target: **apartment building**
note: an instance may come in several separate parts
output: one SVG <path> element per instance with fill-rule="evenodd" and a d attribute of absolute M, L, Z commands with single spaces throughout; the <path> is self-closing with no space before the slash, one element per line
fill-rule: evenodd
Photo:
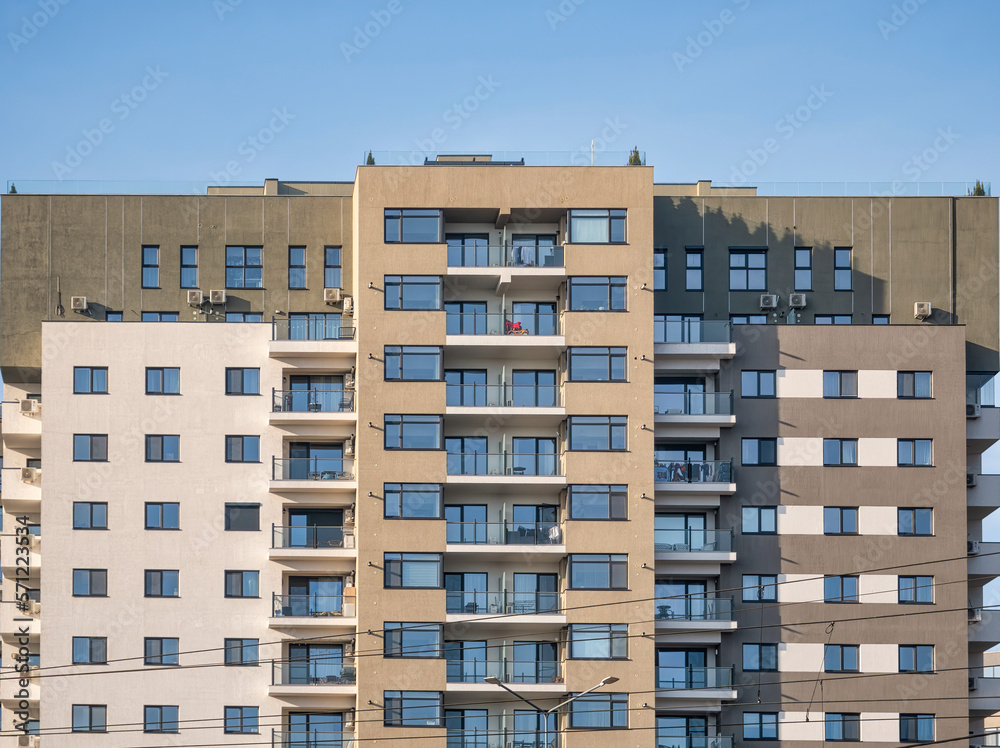
<path fill-rule="evenodd" d="M 1000 438 L 992 381 L 998 370 L 997 201 L 980 197 L 773 197 L 709 184 L 655 184 L 650 166 L 551 166 L 452 155 L 415 166 L 359 166 L 353 182 L 281 182 L 208 189 L 207 194 L 54 194 L 23 183 L 1 203 L 0 368 L 4 382 L 0 637 L 5 659 L 0 695 L 0 741 L 31 746 L 269 745 L 284 748 L 384 745 L 728 748 L 746 742 L 984 742 L 979 736 L 1000 692 L 982 653 L 1000 641 L 1000 623 L 982 589 L 998 573 L 1000 545 L 982 541 L 981 521 L 1000 504 L 1000 476 L 982 475 L 981 453 Z"/>

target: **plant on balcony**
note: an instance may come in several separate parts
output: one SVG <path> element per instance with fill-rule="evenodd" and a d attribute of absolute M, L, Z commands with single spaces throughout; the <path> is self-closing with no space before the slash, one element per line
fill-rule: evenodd
<path fill-rule="evenodd" d="M 373 157 L 372 151 L 370 150 L 367 156 L 366 163 L 366 165 L 375 165 L 375 161 Z"/>
<path fill-rule="evenodd" d="M 984 184 L 981 180 L 976 180 L 974 187 L 967 192 L 968 196 L 987 196 L 987 192 Z"/>
<path fill-rule="evenodd" d="M 628 160 L 627 165 L 631 166 L 634 165 L 643 165 L 641 157 L 636 145 L 631 152 Z"/>

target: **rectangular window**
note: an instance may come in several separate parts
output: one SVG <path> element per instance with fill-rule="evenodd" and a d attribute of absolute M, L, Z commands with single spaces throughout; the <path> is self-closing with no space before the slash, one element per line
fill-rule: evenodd
<path fill-rule="evenodd" d="M 627 374 L 627 347 L 570 347 L 568 355 L 568 381 L 598 382 L 625 382 Z"/>
<path fill-rule="evenodd" d="M 741 397 L 746 398 L 774 398 L 776 394 L 776 370 L 743 370 L 741 374 Z"/>
<path fill-rule="evenodd" d="M 177 367 L 146 367 L 146 394 L 180 394 L 179 385 L 179 375 L 180 369 Z"/>
<path fill-rule="evenodd" d="M 224 641 L 225 652 L 224 657 L 224 663 L 228 666 L 250 666 L 259 664 L 259 640 L 246 638 L 226 638 Z"/>
<path fill-rule="evenodd" d="M 72 650 L 73 664 L 107 664 L 107 637 L 72 637 Z"/>
<path fill-rule="evenodd" d="M 180 246 L 180 287 L 185 289 L 198 287 L 198 246 Z"/>
<path fill-rule="evenodd" d="M 258 289 L 263 288 L 262 279 L 262 246 L 226 246 L 226 287 L 233 289 L 251 288 Z"/>
<path fill-rule="evenodd" d="M 626 449 L 627 425 L 627 416 L 570 416 L 568 420 L 568 449 L 576 451 L 622 451 Z"/>
<path fill-rule="evenodd" d="M 384 209 L 385 243 L 441 243 L 443 239 L 443 211 L 438 209 Z"/>
<path fill-rule="evenodd" d="M 260 372 L 259 368 L 225 368 L 225 377 L 226 395 L 259 395 L 259 386 Z"/>
<path fill-rule="evenodd" d="M 150 706 L 144 706 L 144 732 L 151 733 L 176 733 L 179 731 L 178 722 L 178 706 Z"/>
<path fill-rule="evenodd" d="M 570 554 L 569 559 L 569 589 L 628 589 L 627 570 L 627 554 Z"/>
<path fill-rule="evenodd" d="M 767 314 L 751 314 L 749 315 L 731 315 L 730 320 L 731 324 L 736 325 L 762 325 L 767 324 Z"/>
<path fill-rule="evenodd" d="M 851 256 L 852 252 L 851 248 L 834 248 L 834 291 L 848 291 L 852 290 L 852 269 Z"/>
<path fill-rule="evenodd" d="M 686 253 L 685 291 L 703 291 L 703 249 L 688 249 Z"/>
<path fill-rule="evenodd" d="M 902 604 L 933 604 L 933 576 L 898 576 L 898 601 Z"/>
<path fill-rule="evenodd" d="M 897 376 L 897 396 L 901 399 L 928 399 L 932 397 L 931 382 L 931 371 L 898 371 Z"/>
<path fill-rule="evenodd" d="M 158 311 L 141 311 L 141 321 L 146 322 L 177 322 L 180 315 L 176 312 Z M 115 321 L 121 321 L 120 317 L 119 319 Z"/>
<path fill-rule="evenodd" d="M 897 529 L 899 535 L 911 535 L 928 536 L 933 534 L 933 508 L 908 508 L 900 507 L 897 511 Z"/>
<path fill-rule="evenodd" d="M 899 672 L 933 672 L 934 668 L 934 645 L 899 645 Z"/>
<path fill-rule="evenodd" d="M 105 321 L 112 322 L 121 322 L 122 318 L 123 312 L 119 311 L 113 311 L 109 310 L 105 312 Z"/>
<path fill-rule="evenodd" d="M 150 638 L 148 637 L 144 639 L 144 665 L 179 665 L 179 639 L 175 638 Z"/>
<path fill-rule="evenodd" d="M 778 644 L 749 644 L 743 643 L 742 648 L 742 670 L 747 671 L 777 671 Z"/>
<path fill-rule="evenodd" d="M 108 457 L 108 438 L 106 434 L 74 434 L 73 439 L 73 461 L 107 461 Z"/>
<path fill-rule="evenodd" d="M 836 439 L 832 438 L 823 440 L 823 454 L 825 466 L 857 466 L 857 439 Z"/>
<path fill-rule="evenodd" d="M 106 732 L 106 725 L 107 709 L 106 705 L 90 705 L 72 704 L 72 732 Z"/>
<path fill-rule="evenodd" d="M 897 439 L 898 463 L 899 466 L 932 466 L 932 439 Z"/>
<path fill-rule="evenodd" d="M 224 531 L 260 531 L 260 505 L 244 503 L 226 503 L 224 509 Z"/>
<path fill-rule="evenodd" d="M 288 250 L 288 289 L 306 289 L 306 247 L 302 246 L 291 246 Z"/>
<path fill-rule="evenodd" d="M 443 646 L 443 626 L 439 624 L 421 623 L 386 622 L 384 633 L 384 656 L 400 658 L 436 658 L 442 656 Z"/>
<path fill-rule="evenodd" d="M 859 668 L 859 645 L 831 645 L 827 644 L 824 650 L 824 668 L 826 672 L 858 672 Z"/>
<path fill-rule="evenodd" d="M 416 519 L 441 519 L 443 515 L 442 485 L 438 484 L 403 483 L 384 484 L 384 517 L 389 518 Z"/>
<path fill-rule="evenodd" d="M 225 571 L 225 597 L 230 598 L 255 598 L 259 597 L 259 571 Z"/>
<path fill-rule="evenodd" d="M 765 291 L 767 287 L 766 280 L 766 251 L 762 249 L 756 250 L 730 250 L 729 265 L 730 291 Z"/>
<path fill-rule="evenodd" d="M 851 534 L 858 534 L 858 507 L 823 507 L 824 529 L 824 534 L 830 535 Z"/>
<path fill-rule="evenodd" d="M 744 574 L 742 578 L 742 602 L 777 602 L 777 575 L 770 575 Z"/>
<path fill-rule="evenodd" d="M 742 438 L 742 465 L 772 466 L 776 465 L 776 438 Z"/>
<path fill-rule="evenodd" d="M 238 436 L 228 435 L 225 438 L 225 458 L 226 462 L 259 462 L 259 443 L 260 437 L 255 435 L 242 435 Z"/>
<path fill-rule="evenodd" d="M 411 726 L 416 727 L 444 727 L 443 700 L 442 692 L 420 691 L 384 691 L 384 726 L 401 727 Z"/>
<path fill-rule="evenodd" d="M 443 380 L 442 347 L 438 346 L 384 346 L 384 376 L 387 381 L 439 381 Z"/>
<path fill-rule="evenodd" d="M 107 597 L 107 569 L 73 569 L 73 596 L 88 596 Z"/>
<path fill-rule="evenodd" d="M 825 716 L 825 736 L 827 741 L 848 741 L 855 742 L 860 741 L 860 713 L 831 713 L 827 712 Z"/>
<path fill-rule="evenodd" d="M 569 234 L 569 243 L 593 244 L 626 243 L 626 209 L 573 209 L 568 212 Z"/>
<path fill-rule="evenodd" d="M 569 518 L 575 520 L 627 520 L 627 485 L 570 485 L 568 491 L 568 500 Z"/>
<path fill-rule="evenodd" d="M 179 530 L 179 503 L 173 502 L 147 502 L 145 505 L 145 529 L 150 530 Z"/>
<path fill-rule="evenodd" d="M 142 248 L 142 288 L 159 288 L 159 247 L 154 245 L 144 245 Z"/>
<path fill-rule="evenodd" d="M 872 325 L 890 325 L 890 315 L 886 314 L 872 314 Z"/>
<path fill-rule="evenodd" d="M 250 323 L 261 323 L 263 316 L 261 312 L 226 312 L 225 317 L 225 321 L 228 323 L 241 323 L 245 322 Z"/>
<path fill-rule="evenodd" d="M 73 502 L 73 529 L 78 530 L 84 529 L 89 530 L 108 530 L 107 513 L 108 504 L 104 502 Z"/>
<path fill-rule="evenodd" d="M 759 534 L 776 534 L 776 527 L 777 507 L 742 507 L 742 531 L 744 535 Z"/>
<path fill-rule="evenodd" d="M 443 448 L 443 417 L 438 415 L 392 414 L 385 414 L 385 425 L 384 446 L 385 450 L 435 450 Z"/>
<path fill-rule="evenodd" d="M 108 394 L 107 382 L 108 367 L 74 367 L 74 394 Z"/>
<path fill-rule="evenodd" d="M 654 248 L 653 252 L 653 290 L 666 290 L 667 286 L 667 272 L 666 267 L 667 249 L 663 248 Z"/>
<path fill-rule="evenodd" d="M 570 703 L 569 708 L 569 728 L 628 728 L 628 693 L 613 693 L 607 694 L 595 693 L 580 697 Z"/>
<path fill-rule="evenodd" d="M 926 742 L 934 740 L 934 714 L 899 714 L 899 738 L 901 742 Z"/>
<path fill-rule="evenodd" d="M 389 310 L 442 310 L 442 280 L 440 276 L 420 276 L 412 275 L 402 276 L 397 275 L 384 277 L 384 309 Z"/>
<path fill-rule="evenodd" d="M 578 276 L 569 278 L 569 311 L 626 311 L 626 277 L 622 276 L 611 277 L 607 276 L 599 277 Z"/>
<path fill-rule="evenodd" d="M 818 314 L 814 316 L 814 324 L 821 325 L 848 325 L 852 324 L 852 315 L 822 315 Z"/>
<path fill-rule="evenodd" d="M 828 603 L 855 603 L 859 602 L 858 593 L 858 577 L 845 575 L 830 575 L 824 577 L 824 600 Z"/>
<path fill-rule="evenodd" d="M 442 554 L 434 553 L 384 553 L 384 587 L 389 588 L 425 588 L 434 589 L 443 587 L 442 570 Z"/>
<path fill-rule="evenodd" d="M 823 394 L 824 398 L 856 398 L 858 395 L 858 387 L 857 383 L 858 375 L 857 371 L 823 371 Z"/>
<path fill-rule="evenodd" d="M 778 737 L 778 714 L 774 712 L 743 712 L 743 727 L 742 732 L 744 740 L 771 740 L 776 741 Z"/>
<path fill-rule="evenodd" d="M 179 597 L 179 570 L 145 570 L 144 587 L 146 597 Z"/>
<path fill-rule="evenodd" d="M 628 637 L 626 624 L 571 624 L 569 628 L 569 657 L 577 659 L 622 659 L 627 658 Z"/>
<path fill-rule="evenodd" d="M 342 288 L 342 280 L 341 247 L 327 246 L 324 249 L 324 288 Z"/>
<path fill-rule="evenodd" d="M 224 711 L 224 733 L 231 734 L 259 734 L 259 708 L 248 706 L 225 706 Z"/>
<path fill-rule="evenodd" d="M 145 440 L 145 460 L 148 462 L 179 462 L 179 435 L 146 435 Z"/>
<path fill-rule="evenodd" d="M 795 248 L 794 253 L 794 291 L 812 291 L 812 248 Z"/>

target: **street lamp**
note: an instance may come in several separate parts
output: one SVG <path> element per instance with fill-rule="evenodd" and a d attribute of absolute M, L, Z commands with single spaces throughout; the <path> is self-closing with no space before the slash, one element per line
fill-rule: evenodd
<path fill-rule="evenodd" d="M 500 687 L 531 706 L 537 713 L 543 717 L 543 748 L 548 748 L 548 726 L 547 717 L 553 713 L 557 713 L 559 709 L 581 697 L 602 687 L 619 681 L 619 678 L 612 676 L 605 677 L 596 685 L 565 700 L 548 710 L 543 709 L 526 698 L 508 687 L 495 676 L 486 676 L 483 682 Z"/>

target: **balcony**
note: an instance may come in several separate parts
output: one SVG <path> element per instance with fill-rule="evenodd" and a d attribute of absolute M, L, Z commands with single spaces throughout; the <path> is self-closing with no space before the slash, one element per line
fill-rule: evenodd
<path fill-rule="evenodd" d="M 310 526 L 272 526 L 272 546 L 269 552 L 269 559 L 277 561 L 327 562 L 331 558 L 356 558 L 353 528 Z M 303 568 L 300 563 L 296 568 Z"/>
<path fill-rule="evenodd" d="M 270 424 L 296 424 L 301 425 L 324 424 L 343 422 L 352 422 L 356 419 L 355 410 L 355 391 L 339 389 L 314 389 L 312 390 L 272 390 L 272 411 L 269 418 Z"/>
<path fill-rule="evenodd" d="M 481 425 L 483 416 L 489 415 L 530 417 L 535 425 L 558 425 L 565 416 L 565 411 L 561 404 L 561 388 L 557 385 L 467 384 L 447 384 L 446 389 L 446 414 L 450 416 L 449 423 L 456 426 L 463 421 L 463 416 L 474 417 L 466 419 L 471 424 Z"/>
<path fill-rule="evenodd" d="M 968 512 L 970 519 L 981 520 L 1000 507 L 1000 475 L 982 474 L 974 475 L 975 485 L 968 485 L 967 498 Z"/>
<path fill-rule="evenodd" d="M 655 604 L 655 616 L 657 630 L 689 629 L 710 630 L 714 631 L 735 630 L 736 624 L 732 617 L 733 597 L 717 597 L 713 595 L 692 595 L 681 597 L 657 600 Z"/>
<path fill-rule="evenodd" d="M 654 463 L 654 477 L 657 491 L 708 494 L 735 494 L 734 473 L 731 460 L 717 461 L 695 460 L 664 461 L 657 459 Z"/>
<path fill-rule="evenodd" d="M 354 734 L 345 732 L 322 732 L 318 731 L 294 732 L 288 732 L 272 731 L 272 748 L 355 748 Z"/>
<path fill-rule="evenodd" d="M 732 340 L 732 330 L 729 321 L 677 320 L 663 320 L 660 315 L 654 315 L 654 339 L 655 369 L 659 371 L 699 369 L 705 371 L 715 371 L 719 369 L 721 360 L 734 358 L 737 349 Z"/>
<path fill-rule="evenodd" d="M 271 491 L 355 491 L 357 486 L 354 474 L 354 461 L 349 459 L 333 458 L 283 458 L 273 457 L 272 464 Z"/>
<path fill-rule="evenodd" d="M 519 269 L 564 268 L 564 249 L 562 245 L 530 245 L 520 246 L 470 245 L 449 245 L 447 262 L 449 268 L 514 268 Z"/>
<path fill-rule="evenodd" d="M 968 575 L 972 586 L 982 586 L 992 579 L 1000 576 L 1000 542 L 985 542 L 969 541 L 967 545 L 969 553 L 968 558 Z"/>
<path fill-rule="evenodd" d="M 733 686 L 733 668 L 713 667 L 687 667 L 657 666 L 656 671 L 656 679 L 657 697 L 711 699 L 733 699 L 738 698 Z"/>
<path fill-rule="evenodd" d="M 565 485 L 565 474 L 561 455 L 553 453 L 463 453 L 453 452 L 447 454 L 447 483 L 479 484 L 484 483 L 515 483 L 519 485 L 539 484 L 548 485 Z"/>
<path fill-rule="evenodd" d="M 519 615 L 530 616 L 556 616 L 565 619 L 560 610 L 560 596 L 558 592 L 519 592 L 507 590 L 503 591 L 458 591 L 448 590 L 446 594 L 446 613 L 450 615 L 473 616 Z"/>
<path fill-rule="evenodd" d="M 967 435 L 967 449 L 969 453 L 981 453 L 985 451 L 1000 439 L 1000 408 L 995 407 L 967 405 L 966 431 Z M 978 414 L 972 416 L 972 412 Z"/>
<path fill-rule="evenodd" d="M 670 735 L 665 731 L 657 733 L 656 748 L 733 748 L 733 737 L 728 735 L 702 736 L 680 736 Z"/>
<path fill-rule="evenodd" d="M 547 356 L 559 354 L 565 346 L 559 313 L 463 312 L 449 312 L 446 317 L 446 345 L 459 347 L 472 355 L 495 356 L 501 353 L 509 358 L 516 349 L 525 349 L 533 356 Z"/>
<path fill-rule="evenodd" d="M 312 630 L 356 628 L 355 596 L 331 595 L 285 595 L 273 594 L 273 613 L 268 624 L 273 628 L 299 627 Z"/>
<path fill-rule="evenodd" d="M 29 469 L 25 474 L 26 469 L 18 467 L 4 467 L 1 472 L 3 483 L 3 507 L 8 514 L 30 513 L 37 513 L 40 509 L 42 478 L 42 468 Z"/>
<path fill-rule="evenodd" d="M 343 325 L 339 319 L 319 318 L 302 320 L 276 319 L 272 321 L 272 336 L 269 348 L 270 356 L 283 359 L 296 358 L 323 358 L 340 361 L 344 363 L 353 363 L 357 355 L 356 327 Z"/>
<path fill-rule="evenodd" d="M 272 664 L 272 686 L 356 686 L 356 670 L 353 660 L 349 663 L 301 660 L 282 661 L 274 660 Z"/>
<path fill-rule="evenodd" d="M 995 706 L 1000 700 L 1000 678 L 980 675 L 970 675 L 969 681 L 970 695 L 970 714 L 975 717 L 984 718 L 991 716 L 996 711 Z M 993 745 L 997 745 L 995 735 Z"/>
<path fill-rule="evenodd" d="M 495 661 L 477 660 L 448 660 L 447 665 L 447 682 L 475 685 L 482 685 L 487 688 L 492 688 L 483 682 L 486 677 L 495 677 L 505 684 L 528 685 L 557 685 L 556 690 L 565 690 L 560 663 L 552 661 L 513 661 L 504 659 Z"/>
<path fill-rule="evenodd" d="M 40 551 L 41 539 L 40 535 L 28 534 L 17 535 L 10 533 L 2 536 L 0 543 L 0 568 L 6 578 L 26 582 L 28 577 L 37 578 L 40 572 L 41 566 Z M 24 539 L 23 544 L 18 541 Z"/>
<path fill-rule="evenodd" d="M 480 730 L 472 729 L 447 729 L 446 748 L 561 748 L 560 734 L 554 732 L 545 737 L 542 731 L 529 731 L 499 728 L 495 730 L 485 729 Z"/>
<path fill-rule="evenodd" d="M 658 436 L 699 440 L 716 440 L 720 437 L 722 428 L 729 428 L 735 425 L 736 419 L 734 414 L 733 393 L 731 391 L 710 393 L 691 392 L 683 393 L 654 393 L 654 417 L 655 431 Z"/>
<path fill-rule="evenodd" d="M 447 552 L 452 553 L 502 552 L 516 549 L 520 551 L 530 547 L 533 553 L 550 551 L 559 554 L 565 553 L 563 530 L 561 524 L 553 522 L 530 523 L 526 522 L 447 522 L 446 533 Z"/>
<path fill-rule="evenodd" d="M 41 443 L 42 406 L 38 401 L 31 399 L 20 399 L 0 402 L 0 418 L 3 424 L 2 438 L 4 446 L 18 449 L 40 449 Z"/>
<path fill-rule="evenodd" d="M 974 607 L 969 609 L 969 623 L 968 632 L 969 650 L 976 652 L 982 652 L 991 648 L 1000 642 L 1000 610 Z"/>

